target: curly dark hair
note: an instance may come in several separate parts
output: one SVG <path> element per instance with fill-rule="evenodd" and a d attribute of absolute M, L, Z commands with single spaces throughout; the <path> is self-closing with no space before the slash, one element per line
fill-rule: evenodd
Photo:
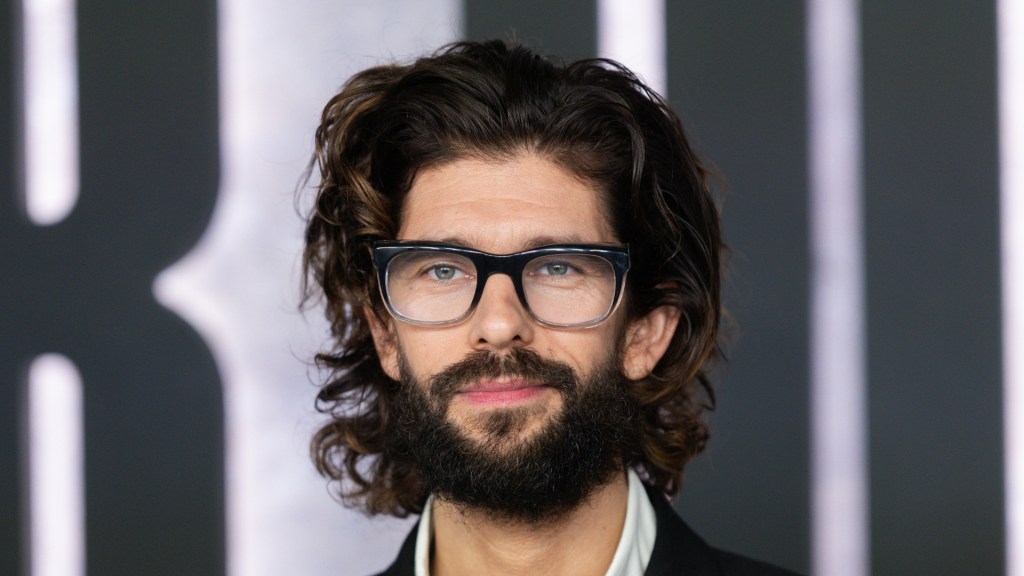
<path fill-rule="evenodd" d="M 310 449 L 319 472 L 337 483 L 346 504 L 362 504 L 368 513 L 403 516 L 421 512 L 428 495 L 410 458 L 388 449 L 397 385 L 381 368 L 366 316 L 386 317 L 373 270 L 371 243 L 396 237 L 405 197 L 419 171 L 464 158 L 509 159 L 526 151 L 550 160 L 602 192 L 617 237 L 631 246 L 632 266 L 626 289 L 626 317 L 638 318 L 660 306 L 678 307 L 681 321 L 664 356 L 648 378 L 630 385 L 642 409 L 638 427 L 643 444 L 627 460 L 649 484 L 672 496 L 679 491 L 684 465 L 705 447 L 709 433 L 702 413 L 715 405 L 708 374 L 720 351 L 717 339 L 722 312 L 720 294 L 723 247 L 718 210 L 709 182 L 711 171 L 691 148 L 680 121 L 664 100 L 622 65 L 602 58 L 562 64 L 554 62 L 520 45 L 493 41 L 454 43 L 408 65 L 382 65 L 355 74 L 326 105 L 315 138 L 316 148 L 310 174 L 319 167 L 319 185 L 304 237 L 305 297 L 323 297 L 333 337 L 333 349 L 317 355 L 317 363 L 330 374 L 317 396 L 317 409 L 331 417 L 314 436 Z"/>

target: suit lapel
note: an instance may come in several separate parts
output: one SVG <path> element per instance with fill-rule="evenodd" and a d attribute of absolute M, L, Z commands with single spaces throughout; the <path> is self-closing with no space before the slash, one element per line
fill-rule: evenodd
<path fill-rule="evenodd" d="M 655 511 L 657 526 L 657 535 L 645 576 L 677 576 L 682 573 L 688 576 L 715 576 L 721 574 L 721 570 L 712 550 L 678 515 L 663 495 L 645 484 L 645 489 Z M 396 559 L 380 576 L 414 576 L 416 538 L 419 525 L 417 521 L 404 541 Z"/>
<path fill-rule="evenodd" d="M 646 576 L 676 576 L 682 574 L 689 576 L 709 576 L 721 574 L 721 569 L 709 545 L 684 523 L 667 500 L 664 495 L 645 484 L 645 488 L 655 510 L 657 525 L 657 532 L 654 548 L 645 573 Z"/>
<path fill-rule="evenodd" d="M 386 570 L 377 576 L 415 576 L 415 559 L 416 539 L 419 527 L 418 520 L 405 539 L 395 560 Z"/>

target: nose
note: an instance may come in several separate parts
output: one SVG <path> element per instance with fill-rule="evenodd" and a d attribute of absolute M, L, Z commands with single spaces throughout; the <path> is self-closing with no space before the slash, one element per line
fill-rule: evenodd
<path fill-rule="evenodd" d="M 470 320 L 472 327 L 470 333 L 471 345 L 477 349 L 505 350 L 517 345 L 527 344 L 532 341 L 534 328 L 532 320 L 520 302 L 511 278 L 504 274 L 494 274 L 487 279 L 481 298 Z"/>

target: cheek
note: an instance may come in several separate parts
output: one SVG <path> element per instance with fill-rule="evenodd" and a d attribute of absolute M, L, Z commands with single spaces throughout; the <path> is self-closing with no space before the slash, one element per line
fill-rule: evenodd
<path fill-rule="evenodd" d="M 453 352 L 461 349 L 454 345 L 453 337 L 448 330 L 438 329 L 432 329 L 428 332 L 414 327 L 410 330 L 398 330 L 396 334 L 398 352 L 404 360 L 406 367 L 416 379 L 422 382 L 440 371 L 445 367 L 463 358 L 468 351 L 464 351 L 459 355 Z"/>
<path fill-rule="evenodd" d="M 589 374 L 599 366 L 606 366 L 611 360 L 616 368 L 620 368 L 619 355 L 622 337 L 620 326 L 610 324 L 576 332 L 569 332 L 561 333 L 559 338 L 552 338 L 549 348 L 537 350 L 551 358 L 567 362 L 577 370 L 579 374 Z"/>

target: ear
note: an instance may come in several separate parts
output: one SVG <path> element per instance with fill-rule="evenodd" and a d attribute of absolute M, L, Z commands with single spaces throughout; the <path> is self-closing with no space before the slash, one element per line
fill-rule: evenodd
<path fill-rule="evenodd" d="M 370 330 L 381 366 L 384 372 L 393 380 L 399 380 L 398 358 L 398 350 L 396 337 L 394 332 L 392 319 L 388 316 L 383 320 L 376 315 L 373 310 L 364 308 L 362 314 Z"/>
<path fill-rule="evenodd" d="M 625 344 L 623 352 L 623 372 L 626 378 L 632 381 L 637 381 L 649 375 L 665 353 L 674 335 L 680 319 L 680 310 L 672 306 L 662 306 L 653 310 L 646 315 L 633 321 L 627 326 Z"/>

